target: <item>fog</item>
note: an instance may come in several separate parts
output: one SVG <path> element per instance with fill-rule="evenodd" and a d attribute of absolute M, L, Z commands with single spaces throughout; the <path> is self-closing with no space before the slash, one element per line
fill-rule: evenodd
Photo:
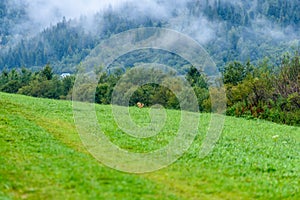
<path fill-rule="evenodd" d="M 125 0 L 111 0 L 107 1 L 99 0 L 52 0 L 51 1 L 47 0 L 26 0 L 26 4 L 28 5 L 27 10 L 30 19 L 33 23 L 38 25 L 42 28 L 51 24 L 54 24 L 61 20 L 64 16 L 69 19 L 79 18 L 81 16 L 91 16 L 97 12 L 106 9 L 110 6 L 116 7 L 121 4 L 125 2 Z"/>
<path fill-rule="evenodd" d="M 8 45 L 18 42 L 22 37 L 31 37 L 37 34 L 47 27 L 54 25 L 65 17 L 68 20 L 72 19 L 73 23 L 84 17 L 85 21 L 80 23 L 87 31 L 91 31 L 95 26 L 93 17 L 97 13 L 98 15 L 108 10 L 111 10 L 127 20 L 138 20 L 144 17 L 160 20 L 167 22 L 166 27 L 179 31 L 190 36 L 201 44 L 204 45 L 214 41 L 220 41 L 215 48 L 223 48 L 224 45 L 229 45 L 228 40 L 225 35 L 229 33 L 224 33 L 226 22 L 218 20 L 210 20 L 203 14 L 202 5 L 206 3 L 212 4 L 212 1 L 202 0 L 74 0 L 8 0 L 10 8 L 24 7 L 27 14 L 27 19 L 25 19 L 11 28 L 11 32 L 14 37 Z M 257 37 L 264 37 L 277 42 L 284 41 L 292 41 L 297 44 L 299 43 L 299 33 L 294 31 L 292 27 L 287 27 L 283 28 L 263 16 L 256 16 L 251 19 L 251 27 L 237 30 L 232 29 L 232 33 L 240 34 L 238 44 L 246 56 L 251 51 L 243 48 L 243 42 L 253 43 Z M 220 0 L 224 4 L 231 4 L 244 9 L 248 12 L 255 10 L 259 7 L 257 0 L 252 1 L 230 0 Z M 197 15 L 190 14 L 187 5 L 198 5 Z"/>
<path fill-rule="evenodd" d="M 19 24 L 15 27 L 13 27 L 13 32 L 16 34 L 24 34 L 24 30 L 29 35 L 37 33 L 45 28 L 60 22 L 64 16 L 67 20 L 72 19 L 77 19 L 83 16 L 91 19 L 94 14 L 103 12 L 108 9 L 112 9 L 116 12 L 120 11 L 120 15 L 126 16 L 129 19 L 137 19 L 143 16 L 159 19 L 164 19 L 169 21 L 169 27 L 182 32 L 188 34 L 196 39 L 201 43 L 205 43 L 213 39 L 215 35 L 215 31 L 223 25 L 221 23 L 208 21 L 205 17 L 201 16 L 197 18 L 193 18 L 189 16 L 186 10 L 186 5 L 191 2 L 197 4 L 204 4 L 207 0 L 75 0 L 77 1 L 69 0 L 14 0 L 9 1 L 9 5 L 13 7 L 24 6 L 28 15 L 28 20 Z M 291 35 L 291 30 L 285 31 L 274 25 L 268 19 L 261 18 L 252 20 L 253 27 L 258 29 L 261 34 L 269 35 L 276 39 L 284 39 L 285 35 L 287 34 Z M 242 4 L 240 0 L 224 0 L 220 2 L 234 4 L 240 6 L 245 6 L 249 7 L 249 11 L 257 9 L 257 1 L 252 1 Z M 86 23 L 87 27 L 92 27 L 91 21 Z M 175 10 L 180 16 L 174 17 Z M 130 8 L 125 10 L 124 8 Z"/>
<path fill-rule="evenodd" d="M 126 13 L 121 14 L 126 14 L 130 17 L 138 17 L 141 15 L 145 15 L 160 18 L 164 18 L 169 16 L 172 9 L 178 7 L 184 7 L 187 1 L 185 0 L 170 0 L 166 1 L 156 0 L 74 0 L 29 0 L 13 0 L 8 3 L 11 7 L 25 6 L 29 18 L 29 22 L 33 25 L 34 24 L 39 29 L 41 29 L 56 23 L 60 21 L 64 17 L 67 19 L 74 19 L 79 18 L 82 16 L 90 17 L 99 12 L 102 12 L 108 9 L 112 9 L 116 11 L 125 6 L 132 8 Z"/>

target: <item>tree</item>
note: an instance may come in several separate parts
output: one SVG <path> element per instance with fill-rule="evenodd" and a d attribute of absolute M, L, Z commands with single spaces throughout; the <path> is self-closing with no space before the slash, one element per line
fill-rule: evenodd
<path fill-rule="evenodd" d="M 245 68 L 240 62 L 234 61 L 225 66 L 223 74 L 223 80 L 225 84 L 229 84 L 230 83 L 234 85 L 236 85 L 245 79 L 246 75 L 246 71 Z"/>
<path fill-rule="evenodd" d="M 41 77 L 46 78 L 46 80 L 51 80 L 53 76 L 52 68 L 51 68 L 49 64 L 47 64 L 43 70 L 41 72 Z"/>
<path fill-rule="evenodd" d="M 186 75 L 186 78 L 193 88 L 194 87 L 205 88 L 207 89 L 208 87 L 207 80 L 203 74 L 201 74 L 199 70 L 193 66 L 191 67 L 190 67 Z"/>
<path fill-rule="evenodd" d="M 281 67 L 280 66 L 280 71 L 279 75 L 275 77 L 274 84 L 277 93 L 285 98 L 286 98 L 291 94 L 296 93 L 300 93 L 300 57 L 297 51 L 295 55 L 292 59 L 288 54 L 284 56 Z"/>

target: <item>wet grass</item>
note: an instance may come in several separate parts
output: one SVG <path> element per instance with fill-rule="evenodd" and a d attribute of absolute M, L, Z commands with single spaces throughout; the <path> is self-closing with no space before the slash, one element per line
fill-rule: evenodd
<path fill-rule="evenodd" d="M 0 93 L 0 199 L 300 199 L 300 160 L 299 156 L 300 148 L 300 128 L 280 125 L 259 120 L 250 120 L 227 117 L 222 135 L 211 155 L 203 159 L 198 158 L 200 145 L 209 123 L 210 114 L 201 114 L 199 133 L 187 153 L 172 165 L 159 171 L 140 175 L 123 173 L 106 167 L 93 158 L 82 144 L 75 127 L 71 102 L 42 99 Z M 158 135 L 149 139 L 135 139 L 127 135 L 118 127 L 111 113 L 111 106 L 96 105 L 96 110 L 99 121 L 103 130 L 112 142 L 125 149 L 136 152 L 145 152 L 160 148 L 165 145 L 175 136 L 180 118 L 180 112 L 172 110 L 166 111 L 168 117 L 166 124 Z M 131 108 L 130 113 L 137 124 L 146 125 L 150 122 L 149 109 Z"/>

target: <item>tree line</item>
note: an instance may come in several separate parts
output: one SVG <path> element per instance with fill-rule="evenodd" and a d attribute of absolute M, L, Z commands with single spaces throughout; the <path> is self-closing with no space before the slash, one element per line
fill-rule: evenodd
<path fill-rule="evenodd" d="M 73 76 L 69 76 L 62 78 L 58 75 L 54 74 L 50 65 L 46 65 L 43 69 L 37 72 L 33 72 L 25 68 L 20 69 L 22 70 L 13 69 L 9 71 L 7 70 L 3 70 L 0 76 L 0 91 L 10 93 L 14 93 L 26 95 L 35 97 L 57 99 L 71 99 L 71 91 L 74 83 L 75 77 Z"/>
<path fill-rule="evenodd" d="M 300 61 L 299 52 L 292 56 L 285 54 L 282 59 L 279 67 L 269 67 L 268 63 L 266 60 L 258 66 L 253 66 L 249 61 L 244 65 L 238 62 L 233 62 L 226 66 L 223 73 L 224 81 L 226 87 L 227 101 L 227 114 L 234 116 L 244 116 L 252 118 L 259 118 L 269 120 L 274 122 L 295 125 L 300 125 Z"/>
<path fill-rule="evenodd" d="M 227 115 L 250 118 L 258 118 L 280 123 L 292 125 L 300 125 L 300 56 L 298 52 L 293 55 L 285 54 L 283 57 L 279 66 L 271 66 L 266 59 L 255 66 L 249 61 L 245 63 L 234 61 L 227 64 L 222 71 L 224 84 L 226 91 Z M 134 91 L 129 92 L 116 101 L 123 105 L 127 105 L 122 103 L 122 98 L 129 99 L 129 105 L 134 106 L 137 102 L 141 102 L 148 107 L 156 104 L 160 104 L 165 107 L 171 109 L 180 109 L 180 101 L 174 93 L 180 92 L 180 83 L 177 79 L 171 78 L 174 74 L 171 72 L 165 73 L 161 70 L 148 69 L 145 73 L 135 72 L 134 71 L 127 73 L 124 80 L 124 72 L 116 71 L 112 74 L 98 69 L 95 72 L 99 79 L 96 89 L 95 98 L 95 102 L 101 104 L 110 104 L 114 90 L 120 79 L 123 79 L 122 85 L 117 87 L 120 89 L 133 88 Z M 14 69 L 9 71 L 3 70 L 0 76 L 0 91 L 11 93 L 15 93 L 37 97 L 57 99 L 72 99 L 72 91 L 75 79 L 75 75 L 64 77 L 54 74 L 50 65 L 46 65 L 41 71 L 33 72 L 24 68 L 20 70 Z M 211 94 L 216 91 L 207 84 L 207 77 L 194 67 L 192 65 L 187 71 L 185 77 L 189 84 L 193 89 L 198 101 L 199 109 L 202 112 L 211 112 Z M 139 87 L 134 87 L 140 80 L 147 79 L 142 74 L 154 76 L 153 83 L 140 85 Z M 95 85 L 87 84 L 80 89 L 82 94 L 87 94 L 87 91 L 93 91 Z M 158 81 L 165 84 L 157 84 Z"/>

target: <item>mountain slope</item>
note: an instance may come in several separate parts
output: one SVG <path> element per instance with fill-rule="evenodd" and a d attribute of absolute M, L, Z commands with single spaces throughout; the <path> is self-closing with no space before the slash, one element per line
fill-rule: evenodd
<path fill-rule="evenodd" d="M 211 155 L 204 159 L 198 159 L 199 146 L 209 122 L 210 116 L 206 114 L 201 115 L 201 125 L 198 136 L 189 150 L 185 155 L 170 167 L 151 173 L 139 175 L 122 173 L 106 167 L 98 163 L 84 148 L 76 131 L 73 119 L 71 102 L 32 98 L 23 96 L 0 93 L 0 198 L 9 199 L 124 199 L 249 199 L 299 199 L 299 174 L 300 128 L 279 125 L 259 120 L 249 120 L 227 117 L 222 136 Z M 131 139 L 124 134 L 120 134 L 120 130 L 113 120 L 110 106 L 96 105 L 98 117 L 109 138 L 121 147 L 130 150 L 149 150 L 157 148 L 161 143 L 166 144 L 167 140 L 171 138 L 174 127 L 168 125 L 161 135 L 154 139 L 161 139 L 155 142 L 148 140 L 141 145 L 140 141 Z M 132 116 L 140 123 L 147 123 L 148 109 L 131 108 Z M 167 113 L 172 115 L 171 121 L 175 121 L 180 115 L 179 111 L 169 111 Z"/>
<path fill-rule="evenodd" d="M 28 27 L 29 15 L 25 5 L 16 7 L 10 6 L 9 1 L 4 1 L 0 6 L 0 19 L 1 23 L 0 32 L 0 69 L 18 67 L 39 68 L 49 63 L 53 66 L 56 72 L 76 71 L 75 66 L 79 64 L 98 43 L 112 35 L 127 30 L 139 27 L 164 27 L 174 29 L 190 36 L 201 44 L 209 53 L 220 68 L 226 63 L 235 59 L 243 61 L 249 60 L 256 62 L 266 57 L 275 62 L 282 53 L 299 49 L 299 31 L 300 17 L 299 13 L 300 5 L 298 0 L 291 1 L 277 0 L 236 1 L 218 0 L 211 1 L 203 0 L 185 0 L 180 3 L 167 0 L 153 2 L 154 6 L 143 1 L 139 2 L 125 1 L 115 8 L 106 9 L 89 18 L 70 19 L 63 18 L 61 22 L 47 28 L 39 34 L 40 27 Z M 22 29 L 23 26 L 31 30 Z"/>

